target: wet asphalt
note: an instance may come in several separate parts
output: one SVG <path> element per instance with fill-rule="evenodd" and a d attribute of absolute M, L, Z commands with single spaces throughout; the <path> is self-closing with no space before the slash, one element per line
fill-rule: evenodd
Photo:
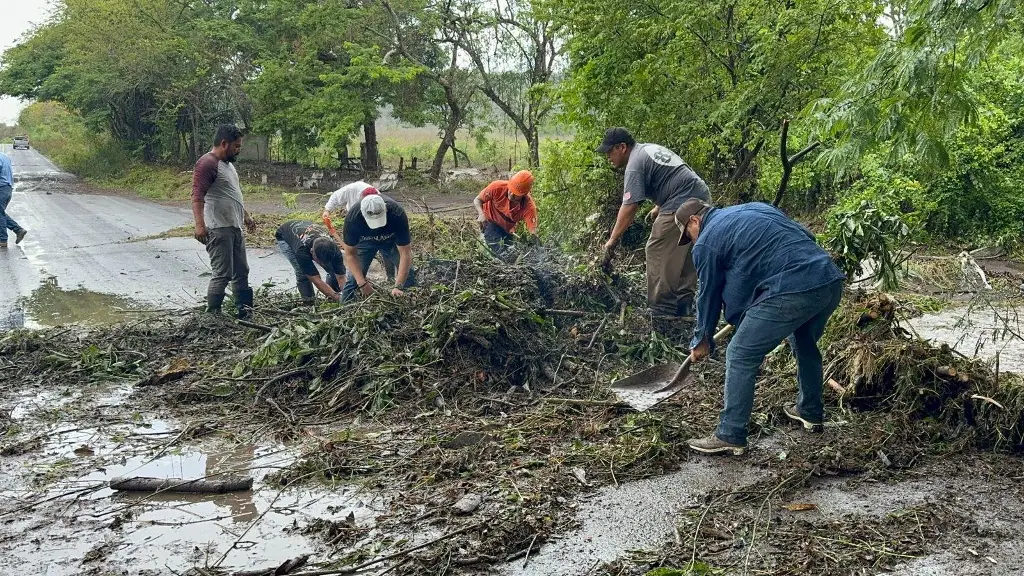
<path fill-rule="evenodd" d="M 186 208 L 162 205 L 135 197 L 86 193 L 85 187 L 73 176 L 62 171 L 36 150 L 12 150 L 11 144 L 1 144 L 0 149 L 12 159 L 15 181 L 13 198 L 7 209 L 8 214 L 30 232 L 20 245 L 15 245 L 13 234 L 9 237 L 9 247 L 0 251 L 0 330 L 23 326 L 55 325 L 62 323 L 60 315 L 35 313 L 32 298 L 45 291 L 50 299 L 55 285 L 68 295 L 67 308 L 79 308 L 95 301 L 95 293 L 120 296 L 150 307 L 179 307 L 198 306 L 204 297 L 210 271 L 209 260 L 204 246 L 189 238 L 139 240 L 192 222 L 191 214 Z M 272 249 L 249 249 L 250 283 L 255 287 L 267 282 L 286 285 L 294 277 L 288 262 Z"/>

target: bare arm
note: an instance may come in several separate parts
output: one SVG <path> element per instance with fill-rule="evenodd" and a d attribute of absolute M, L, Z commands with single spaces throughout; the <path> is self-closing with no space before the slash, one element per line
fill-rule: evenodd
<path fill-rule="evenodd" d="M 478 215 L 478 222 L 483 223 L 487 220 L 482 207 L 483 203 L 478 195 L 474 200 L 473 203 Z"/>
<path fill-rule="evenodd" d="M 640 204 L 634 203 L 632 204 L 623 204 L 619 209 L 616 221 L 608 240 L 605 245 L 606 250 L 615 246 L 626 230 L 633 221 Z"/>
<path fill-rule="evenodd" d="M 195 228 L 194 237 L 205 245 L 208 239 L 208 235 L 205 224 L 204 213 L 205 202 L 202 200 L 193 200 L 192 204 L 192 208 L 195 224 Z"/>
<path fill-rule="evenodd" d="M 411 267 L 412 255 L 411 244 L 404 246 L 398 246 L 397 248 L 400 258 L 398 269 L 396 275 L 396 288 L 401 289 L 407 281 Z"/>
<path fill-rule="evenodd" d="M 307 275 L 307 277 L 312 284 L 323 294 L 329 299 L 335 301 L 340 301 L 340 295 L 331 288 L 319 275 Z"/>

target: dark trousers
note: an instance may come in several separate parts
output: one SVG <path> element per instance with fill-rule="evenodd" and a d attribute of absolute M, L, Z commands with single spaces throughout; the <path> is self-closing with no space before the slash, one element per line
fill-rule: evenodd
<path fill-rule="evenodd" d="M 397 271 L 400 259 L 397 247 L 394 243 L 386 244 L 365 243 L 356 246 L 357 257 L 362 274 L 365 277 L 375 256 L 380 255 L 386 266 L 389 264 Z M 342 301 L 348 301 L 353 297 L 357 289 L 357 285 L 354 276 L 349 272 L 343 291 Z M 416 273 L 415 269 L 411 267 L 406 281 L 402 287 L 407 288 L 415 285 Z"/>
<path fill-rule="evenodd" d="M 841 280 L 806 292 L 780 295 L 763 300 L 746 311 L 727 349 L 726 358 L 725 401 L 715 436 L 736 445 L 746 445 L 749 420 L 752 412 L 756 379 L 764 359 L 783 339 L 787 339 L 797 362 L 797 378 L 799 386 L 797 408 L 803 418 L 820 423 L 823 418 L 823 372 L 822 359 L 817 344 L 829 319 L 841 300 L 843 285 Z"/>
<path fill-rule="evenodd" d="M 508 232 L 501 227 L 490 221 L 486 221 L 482 227 L 482 234 L 485 242 L 492 251 L 496 253 L 501 252 L 507 246 L 513 244 L 513 235 Z"/>
<path fill-rule="evenodd" d="M 0 242 L 7 242 L 8 238 L 8 229 L 16 233 L 22 230 L 19 224 L 7 214 L 6 209 L 12 198 L 14 189 L 10 186 L 0 186 Z"/>
<path fill-rule="evenodd" d="M 241 229 L 234 227 L 220 227 L 208 229 L 208 240 L 206 246 L 210 259 L 212 274 L 208 287 L 208 295 L 220 295 L 225 293 L 227 285 L 231 283 L 233 293 L 237 296 L 244 290 L 249 289 L 248 275 L 249 269 L 244 240 Z"/>
<path fill-rule="evenodd" d="M 287 242 L 279 240 L 277 243 L 280 251 L 288 260 L 294 271 L 298 290 L 303 300 L 310 301 L 314 300 L 315 292 L 314 286 L 301 267 L 291 247 Z M 331 272 L 326 272 L 327 276 L 326 283 L 336 292 L 340 291 L 340 287 L 338 279 L 335 273 Z"/>

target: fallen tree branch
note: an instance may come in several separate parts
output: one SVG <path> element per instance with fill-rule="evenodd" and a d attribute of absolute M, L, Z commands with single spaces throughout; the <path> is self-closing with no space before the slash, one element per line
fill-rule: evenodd
<path fill-rule="evenodd" d="M 306 564 L 310 556 L 309 553 L 286 561 L 279 566 L 272 568 L 268 568 L 260 570 L 246 570 L 233 572 L 231 576 L 282 576 L 290 574 L 293 571 L 300 568 Z"/>
<path fill-rule="evenodd" d="M 109 487 L 115 491 L 138 492 L 214 493 L 223 493 L 245 491 L 252 490 L 253 478 L 230 477 L 214 480 L 206 480 L 200 479 L 189 481 L 173 478 L 132 477 L 130 478 L 114 478 L 109 483 Z"/>

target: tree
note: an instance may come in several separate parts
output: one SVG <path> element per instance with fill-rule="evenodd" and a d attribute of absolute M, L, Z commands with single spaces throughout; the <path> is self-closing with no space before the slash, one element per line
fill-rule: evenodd
<path fill-rule="evenodd" d="M 865 50 L 869 51 L 883 34 L 875 23 L 879 10 L 874 3 L 862 0 L 810 0 L 806 2 L 735 0 L 713 3 L 690 0 L 648 0 L 635 5 L 605 0 L 551 0 L 550 8 L 569 33 L 568 52 L 570 67 L 560 95 L 566 121 L 580 127 L 578 134 L 594 146 L 605 127 L 619 125 L 629 127 L 639 139 L 661 143 L 676 150 L 718 190 L 725 186 L 737 188 L 742 199 L 758 194 L 759 156 L 778 150 L 777 130 L 784 119 L 793 118 L 795 128 L 806 127 L 801 114 L 808 104 L 832 93 Z"/>
<path fill-rule="evenodd" d="M 547 10 L 523 0 L 495 0 L 491 3 L 479 0 L 453 1 L 443 3 L 440 13 L 445 39 L 465 52 L 480 76 L 482 92 L 514 123 L 529 147 L 529 162 L 531 166 L 539 166 L 540 127 L 554 110 L 555 98 L 553 83 L 563 50 L 562 25 L 555 21 Z"/>
<path fill-rule="evenodd" d="M 875 148 L 882 148 L 894 161 L 911 155 L 917 165 L 936 171 L 949 165 L 950 158 L 948 143 L 962 126 L 976 124 L 981 103 L 972 84 L 972 72 L 990 60 L 1002 40 L 1021 33 L 1018 0 L 907 0 L 888 4 L 888 34 L 877 51 L 873 51 L 861 62 L 836 94 L 819 100 L 811 109 L 820 126 L 820 137 L 833 141 L 822 160 L 826 167 L 841 175 L 855 170 L 864 154 Z"/>
<path fill-rule="evenodd" d="M 388 35 L 380 35 L 393 43 L 394 49 L 404 58 L 420 69 L 420 74 L 429 79 L 441 91 L 442 101 L 437 118 L 441 127 L 441 140 L 431 165 L 429 177 L 439 179 L 445 156 L 450 148 L 456 154 L 455 141 L 456 133 L 463 125 L 469 114 L 469 105 L 479 88 L 478 76 L 461 68 L 459 62 L 461 50 L 450 34 L 450 30 L 437 26 L 437 6 L 411 13 L 405 11 L 401 16 L 389 1 L 381 0 L 381 4 L 389 16 L 391 25 Z M 440 4 L 442 13 L 447 10 L 446 1 Z"/>

